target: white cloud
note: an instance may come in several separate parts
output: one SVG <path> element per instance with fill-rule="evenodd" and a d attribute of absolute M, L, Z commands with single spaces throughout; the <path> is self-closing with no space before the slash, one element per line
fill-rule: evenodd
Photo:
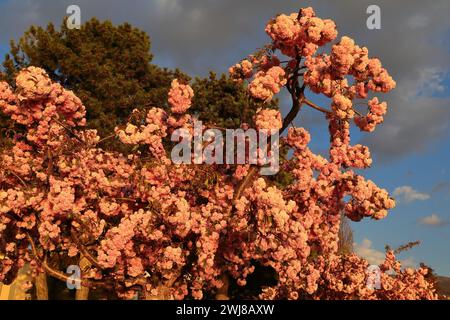
<path fill-rule="evenodd" d="M 393 193 L 393 196 L 398 198 L 398 200 L 403 201 L 407 203 L 410 203 L 416 201 L 422 201 L 427 200 L 431 197 L 428 194 L 419 192 L 411 187 L 412 186 L 402 186 L 396 188 Z"/>
<path fill-rule="evenodd" d="M 354 243 L 354 249 L 356 254 L 362 258 L 366 259 L 371 265 L 378 265 L 384 262 L 385 256 L 384 252 L 379 251 L 373 248 L 372 246 L 373 242 L 368 239 L 363 239 L 361 243 L 362 244 Z"/>
<path fill-rule="evenodd" d="M 437 67 L 426 67 L 419 71 L 417 86 L 417 94 L 421 95 L 430 96 L 435 93 L 444 92 L 446 89 L 444 82 L 448 74 L 448 70 L 443 70 Z"/>
<path fill-rule="evenodd" d="M 372 247 L 373 243 L 370 239 L 364 238 L 360 244 L 354 242 L 354 250 L 356 254 L 360 257 L 365 259 L 372 265 L 379 265 L 383 263 L 385 259 L 385 252 L 379 251 Z M 404 268 L 408 267 L 413 268 L 417 267 L 417 263 L 412 256 L 405 259 L 399 259 L 403 269 Z"/>
<path fill-rule="evenodd" d="M 425 217 L 420 220 L 420 223 L 423 225 L 432 226 L 439 227 L 437 226 L 442 226 L 447 224 L 449 223 L 443 220 L 436 214 L 431 214 L 433 215 L 427 216 Z"/>

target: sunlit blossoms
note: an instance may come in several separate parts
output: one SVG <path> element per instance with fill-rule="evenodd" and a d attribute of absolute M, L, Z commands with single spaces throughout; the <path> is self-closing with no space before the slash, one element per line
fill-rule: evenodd
<path fill-rule="evenodd" d="M 235 78 L 238 79 L 242 78 L 245 79 L 251 78 L 253 74 L 253 66 L 252 62 L 246 59 L 241 62 L 242 63 L 237 64 L 234 66 L 229 68 L 229 70 L 230 74 L 234 75 Z"/>
<path fill-rule="evenodd" d="M 282 118 L 280 113 L 278 110 L 270 109 L 262 109 L 257 112 L 257 113 L 254 120 L 256 129 L 261 130 L 261 129 L 270 130 L 280 130 L 282 127 Z"/>
<path fill-rule="evenodd" d="M 367 116 L 363 116 L 355 118 L 355 122 L 361 130 L 370 132 L 374 131 L 377 125 L 383 122 L 384 118 L 383 118 L 387 111 L 387 103 L 385 102 L 380 103 L 377 98 L 372 98 L 368 103 L 369 111 Z"/>
<path fill-rule="evenodd" d="M 14 136 L 9 146 L 0 151 L 0 253 L 5 256 L 0 262 L 0 282 L 11 283 L 17 276 L 19 269 L 27 263 L 32 267 L 32 276 L 44 272 L 65 282 L 67 275 L 49 262 L 52 258 L 90 261 L 82 274 L 82 284 L 90 289 L 105 288 L 118 298 L 173 299 L 232 298 L 227 285 L 246 286 L 257 264 L 274 271 L 274 283 L 261 288 L 253 298 L 272 299 L 436 299 L 435 289 L 426 277 L 427 269 L 402 269 L 393 252 L 388 252 L 384 263 L 380 265 L 381 289 L 367 287 L 368 262 L 354 255 L 340 254 L 338 250 L 339 231 L 342 214 L 354 221 L 384 218 L 396 204 L 388 192 L 357 173 L 373 164 L 367 146 L 351 144 L 350 128 L 354 121 L 362 130 L 371 131 L 382 124 L 388 105 L 375 97 L 367 100 L 370 91 L 376 94 L 388 92 L 396 86 L 394 81 L 378 59 L 370 58 L 367 48 L 360 48 L 348 36 L 331 45 L 331 54 L 316 53 L 318 48 L 333 41 L 338 35 L 333 21 L 316 17 L 311 7 L 294 14 L 280 15 L 268 23 L 266 30 L 272 41 L 264 49 L 246 58 L 230 70 L 235 81 L 248 81 L 248 100 L 269 102 L 284 88 L 289 95 L 293 106 L 284 119 L 278 110 L 266 108 L 256 110 L 253 122 L 241 126 L 288 133 L 280 142 L 290 155 L 279 165 L 291 179 L 284 185 L 258 173 L 259 164 L 221 165 L 174 164 L 170 159 L 171 135 L 178 127 L 193 131 L 193 116 L 188 113 L 194 93 L 189 84 L 174 80 L 167 97 L 168 106 L 153 107 L 143 113 L 135 110 L 127 123 L 116 127 L 115 137 L 131 148 L 127 154 L 104 150 L 96 131 L 85 129 L 85 107 L 75 95 L 50 79 L 43 69 L 31 67 L 19 73 L 14 87 L 0 82 L 0 111 L 26 129 L 26 134 Z M 307 130 L 292 124 L 298 113 L 309 106 L 322 114 L 329 125 L 330 145 L 328 154 L 314 154 L 309 147 L 312 137 Z M 330 97 L 330 106 L 318 106 L 306 97 L 309 91 Z M 283 62 L 274 54 L 287 55 L 289 60 Z M 362 109 L 361 105 L 368 105 L 367 115 Z"/>
<path fill-rule="evenodd" d="M 191 101 L 194 95 L 192 88 L 188 85 L 184 84 L 180 84 L 178 80 L 174 79 L 171 85 L 171 89 L 169 92 L 169 96 L 168 101 L 171 107 L 172 113 L 184 113 L 189 109 L 191 105 Z"/>
<path fill-rule="evenodd" d="M 293 58 L 300 54 L 305 56 L 309 56 L 315 53 L 318 47 L 323 45 L 335 39 L 337 35 L 336 26 L 332 20 L 328 19 L 322 19 L 315 16 L 315 11 L 311 8 L 304 8 L 298 13 L 293 13 L 289 15 L 282 14 L 271 20 L 266 27 L 266 31 L 273 41 L 276 48 L 281 50 L 282 53 Z"/>
<path fill-rule="evenodd" d="M 250 83 L 249 88 L 249 92 L 251 96 L 257 99 L 262 100 L 267 102 L 271 100 L 275 94 L 279 93 L 281 89 L 286 83 L 285 72 L 281 67 L 275 66 L 265 72 L 263 71 L 258 72 L 255 76 L 255 79 Z"/>

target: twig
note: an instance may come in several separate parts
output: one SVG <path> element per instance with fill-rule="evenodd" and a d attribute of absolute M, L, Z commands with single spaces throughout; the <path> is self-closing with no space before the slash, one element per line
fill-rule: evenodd
<path fill-rule="evenodd" d="M 84 143 L 86 142 L 84 141 L 73 132 L 73 130 L 68 127 L 56 118 L 52 118 L 52 120 L 53 120 L 61 126 L 67 131 L 68 131 L 70 135 L 78 140 L 79 142 Z"/>
<path fill-rule="evenodd" d="M 248 173 L 239 185 L 233 198 L 233 202 L 234 202 L 240 198 L 243 192 L 247 187 L 249 183 L 253 177 L 256 173 L 258 169 L 259 168 L 255 166 L 251 166 Z"/>
<path fill-rule="evenodd" d="M 309 106 L 312 107 L 312 108 L 327 114 L 331 114 L 332 112 L 326 109 L 321 107 L 307 99 L 304 99 L 304 103 Z"/>
<path fill-rule="evenodd" d="M 17 175 L 17 174 L 10 170 L 6 170 L 11 174 L 13 175 L 24 185 L 22 186 L 27 187 L 27 185 L 24 180 Z"/>
<path fill-rule="evenodd" d="M 363 117 L 363 114 L 358 111 L 359 110 L 353 109 L 356 114 L 361 117 Z"/>
<path fill-rule="evenodd" d="M 98 141 L 97 144 L 99 144 L 103 142 L 112 138 L 116 137 L 116 134 L 112 134 L 112 135 L 106 137 Z"/>

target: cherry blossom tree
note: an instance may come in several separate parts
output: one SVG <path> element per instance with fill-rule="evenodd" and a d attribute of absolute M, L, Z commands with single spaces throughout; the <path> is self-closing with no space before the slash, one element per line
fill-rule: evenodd
<path fill-rule="evenodd" d="M 29 67 L 18 73 L 14 89 L 4 82 L 0 83 L 0 111 L 25 128 L 26 134 L 14 136 L 12 145 L 0 153 L 0 252 L 5 256 L 0 262 L 0 282 L 11 283 L 16 277 L 19 269 L 28 263 L 33 277 L 43 273 L 63 281 L 71 280 L 65 271 L 55 267 L 52 258 L 60 255 L 82 266 L 82 287 L 92 289 L 101 288 L 126 300 L 137 295 L 144 299 L 230 298 L 228 288 L 231 280 L 244 287 L 257 262 L 276 271 L 276 285 L 263 287 L 258 299 L 436 299 L 435 289 L 426 277 L 428 268 L 402 269 L 392 250 L 387 253 L 385 262 L 379 266 L 381 288 L 367 286 L 369 263 L 352 253 L 343 254 L 338 251 L 339 232 L 342 214 L 353 221 L 369 218 L 377 220 L 384 218 L 396 203 L 387 192 L 353 170 L 369 168 L 372 162 L 367 146 L 351 144 L 350 127 L 353 123 L 363 131 L 372 132 L 382 123 L 387 110 L 387 103 L 369 95 L 386 93 L 395 88 L 395 82 L 377 58 L 371 58 L 367 48 L 358 46 L 347 36 L 337 39 L 336 24 L 331 20 L 317 17 L 312 8 L 303 8 L 298 13 L 277 15 L 265 28 L 272 41 L 267 46 L 229 69 L 234 81 L 247 82 L 249 99 L 269 104 L 281 90 L 286 89 L 291 97 L 292 108 L 283 120 L 279 111 L 269 108 L 259 109 L 251 124 L 243 123 L 241 128 L 267 129 L 285 134 L 280 143 L 294 153 L 281 164 L 282 170 L 293 175 L 293 182 L 281 189 L 259 174 L 260 165 L 203 165 L 175 164 L 170 160 L 171 134 L 180 127 L 192 131 L 194 116 L 188 113 L 194 93 L 188 83 L 174 80 L 167 101 L 170 112 L 155 106 L 145 112 L 133 112 L 126 125 L 115 129 L 117 140 L 135 147 L 129 156 L 97 147 L 101 139 L 95 130 L 85 129 L 85 106 L 72 92 L 51 81 L 43 69 Z M 329 155 L 314 154 L 309 148 L 310 135 L 305 128 L 290 126 L 302 108 L 312 108 L 322 113 L 329 125 L 330 141 Z M 324 95 L 332 101 L 329 108 L 319 106 L 307 97 L 312 93 Z M 367 105 L 367 113 L 356 109 L 361 104 Z M 331 53 L 326 53 L 323 47 L 331 42 Z"/>

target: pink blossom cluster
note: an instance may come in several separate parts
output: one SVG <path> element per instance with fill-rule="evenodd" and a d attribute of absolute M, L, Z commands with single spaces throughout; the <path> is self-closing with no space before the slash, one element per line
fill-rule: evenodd
<path fill-rule="evenodd" d="M 371 155 L 368 147 L 361 145 L 350 146 L 350 123 L 337 118 L 331 118 L 329 128 L 331 138 L 330 157 L 334 163 L 348 167 L 358 168 L 362 169 L 370 167 L 372 163 Z"/>
<path fill-rule="evenodd" d="M 303 264 L 310 253 L 310 249 L 307 243 L 308 236 L 305 226 L 295 213 L 298 208 L 293 200 L 285 201 L 283 192 L 275 187 L 269 187 L 264 180 L 260 178 L 254 182 L 253 186 L 246 191 L 236 204 L 237 211 L 231 222 L 233 227 L 240 232 L 235 236 L 242 241 L 234 241 L 230 243 L 230 251 L 227 255 L 227 260 L 234 262 L 229 267 L 229 272 L 236 277 L 241 285 L 246 284 L 246 277 L 253 272 L 253 267 L 250 263 L 250 259 L 258 259 L 276 270 L 280 278 L 280 282 L 289 283 L 290 279 L 297 278 Z M 248 213 L 255 210 L 255 218 L 251 219 Z M 248 241 L 243 241 L 246 237 L 250 237 Z M 296 280 L 295 285 L 300 284 Z M 256 209 L 251 209 L 254 205 Z"/>
<path fill-rule="evenodd" d="M 52 84 L 47 74 L 43 69 L 37 68 L 32 66 L 24 70 L 18 74 L 16 78 L 17 91 L 17 97 L 19 101 L 36 100 L 40 100 L 45 98 L 49 95 L 52 90 Z"/>
<path fill-rule="evenodd" d="M 396 84 L 392 77 L 388 74 L 387 70 L 383 68 L 379 59 L 375 58 L 369 58 L 368 53 L 368 49 L 364 47 L 362 48 L 355 44 L 354 40 L 348 37 L 343 36 L 340 41 L 332 47 L 332 52 L 330 57 L 330 61 L 333 67 L 333 74 L 337 77 L 342 77 L 348 75 L 353 75 L 357 83 L 355 84 L 360 86 L 364 84 L 364 91 L 362 87 L 358 87 L 356 91 L 363 98 L 367 97 L 365 93 L 360 94 L 366 90 L 369 90 L 377 92 L 388 92 L 395 88 Z"/>
<path fill-rule="evenodd" d="M 57 245 L 53 242 L 58 242 L 58 238 L 60 234 L 60 229 L 58 225 L 47 220 L 48 221 L 43 221 L 40 225 L 38 229 L 40 236 L 40 243 L 44 249 L 51 251 L 55 250 L 56 246 Z"/>
<path fill-rule="evenodd" d="M 336 38 L 337 34 L 335 23 L 329 19 L 323 19 L 316 17 L 314 10 L 310 7 L 301 9 L 299 13 L 295 13 L 288 15 L 282 14 L 270 21 L 266 27 L 266 31 L 273 41 L 276 48 L 281 50 L 283 54 L 293 58 L 298 58 L 299 55 L 308 56 L 314 54 L 319 46 L 322 46 Z"/>
<path fill-rule="evenodd" d="M 355 114 L 352 101 L 356 98 L 366 99 L 369 91 L 380 92 L 386 93 L 395 88 L 396 84 L 379 60 L 375 58 L 369 58 L 368 49 L 357 46 L 351 38 L 344 36 L 339 43 L 333 45 L 331 55 L 322 54 L 317 56 L 307 57 L 305 64 L 307 71 L 304 76 L 305 83 L 316 93 L 322 93 L 333 99 L 332 110 L 340 119 L 352 119 Z M 358 117 L 354 120 L 362 130 L 369 131 L 373 131 L 377 125 L 383 122 L 383 118 L 388 106 L 384 103 L 379 105 L 377 97 L 368 102 L 369 110 L 369 114 L 365 117 Z M 352 76 L 354 81 L 353 85 L 350 85 L 347 76 Z"/>
<path fill-rule="evenodd" d="M 355 118 L 355 122 L 360 129 L 364 131 L 371 132 L 375 130 L 376 126 L 384 121 L 384 116 L 387 111 L 387 102 L 379 102 L 378 98 L 375 97 L 368 102 L 369 111 L 367 116 L 357 117 Z"/>
<path fill-rule="evenodd" d="M 272 109 L 259 109 L 255 115 L 254 120 L 255 126 L 257 130 L 268 130 L 269 132 L 276 131 L 280 130 L 283 126 L 281 114 L 278 110 Z"/>
<path fill-rule="evenodd" d="M 275 94 L 279 93 L 282 87 L 286 84 L 285 71 L 281 67 L 275 66 L 266 71 L 259 71 L 255 76 L 254 80 L 250 84 L 248 89 L 250 94 L 253 98 L 267 102 L 271 100 Z"/>
<path fill-rule="evenodd" d="M 326 298 L 337 300 L 358 298 L 368 300 L 415 300 L 426 299 L 432 300 L 437 299 L 437 294 L 431 283 L 427 281 L 425 277 L 429 271 L 425 268 L 420 268 L 417 270 L 410 268 L 401 269 L 400 263 L 396 259 L 392 251 L 387 251 L 385 261 L 380 267 L 380 288 L 368 286 L 370 274 L 368 262 L 360 258 L 354 254 L 333 259 L 327 266 L 321 280 L 321 286 L 326 287 L 328 291 L 333 293 Z M 322 299 L 326 297 L 320 293 L 315 295 L 315 299 Z"/>
<path fill-rule="evenodd" d="M 85 116 L 86 112 L 81 100 L 70 91 L 66 90 L 60 85 L 56 83 L 52 83 L 47 74 L 42 68 L 30 67 L 20 71 L 16 78 L 16 88 L 14 92 L 8 84 L 4 82 L 0 84 L 0 111 L 11 117 L 15 121 L 28 127 L 27 141 L 42 145 L 46 144 L 54 148 L 61 147 L 65 129 L 80 126 L 84 126 L 86 122 Z M 64 119 L 65 125 L 60 120 Z"/>
<path fill-rule="evenodd" d="M 162 143 L 162 139 L 167 136 L 167 114 L 162 108 L 151 108 L 148 112 L 145 120 L 146 124 L 138 126 L 128 123 L 124 129 L 115 128 L 116 133 L 118 137 L 123 143 L 135 145 L 138 144 L 144 144 L 148 145 L 150 150 L 155 157 L 165 157 L 165 151 Z"/>
<path fill-rule="evenodd" d="M 348 180 L 345 186 L 350 194 L 352 195 L 352 199 L 345 204 L 345 214 L 354 221 L 359 221 L 363 218 L 368 216 L 378 220 L 386 217 L 389 209 L 395 208 L 395 201 L 389 195 L 387 191 L 376 186 L 375 183 L 370 180 L 366 181 L 362 176 L 354 176 Z"/>
<path fill-rule="evenodd" d="M 288 137 L 287 135 L 286 143 L 290 146 L 298 150 L 303 150 L 310 143 L 311 139 L 311 137 L 308 131 L 303 128 L 290 128 L 288 132 Z"/>
<path fill-rule="evenodd" d="M 354 114 L 353 106 L 351 100 L 343 95 L 339 94 L 337 94 L 333 96 L 331 107 L 338 118 L 343 119 L 348 119 L 353 118 Z"/>
<path fill-rule="evenodd" d="M 249 80 L 248 92 L 255 99 L 263 101 L 267 103 L 272 99 L 274 95 L 278 94 L 283 86 L 288 82 L 285 77 L 286 71 L 280 66 L 281 62 L 275 54 L 259 53 L 256 55 L 251 55 L 234 66 L 229 68 L 231 79 L 240 84 L 245 80 Z"/>
<path fill-rule="evenodd" d="M 244 60 L 237 64 L 229 68 L 229 73 L 233 76 L 231 77 L 239 82 L 241 82 L 243 78 L 244 79 L 248 79 L 252 77 L 253 75 L 253 66 L 252 62 L 246 59 L 244 59 Z"/>
<path fill-rule="evenodd" d="M 281 64 L 280 60 L 276 54 L 268 54 L 267 53 L 260 55 L 256 56 L 254 55 L 250 55 L 249 58 L 253 65 L 262 71 L 267 71 L 273 67 L 278 66 Z"/>
<path fill-rule="evenodd" d="M 169 92 L 169 96 L 168 101 L 171 107 L 171 112 L 181 114 L 186 112 L 190 107 L 192 103 L 191 101 L 194 95 L 194 93 L 192 89 L 189 85 L 185 84 L 181 84 L 178 79 L 172 80 L 171 88 Z"/>
<path fill-rule="evenodd" d="M 395 82 L 388 73 L 382 66 L 380 61 L 375 58 L 369 58 L 367 48 L 361 48 L 355 44 L 353 40 L 347 37 L 342 37 L 341 41 L 332 47 L 332 52 L 331 56 L 324 54 L 314 57 L 308 57 L 305 64 L 308 69 L 304 77 L 305 82 L 315 93 L 321 93 L 333 98 L 332 109 L 341 119 L 353 118 L 355 112 L 352 110 L 352 106 L 349 100 L 356 98 L 366 99 L 370 89 L 375 92 L 387 92 L 395 88 Z M 370 123 L 372 131 L 375 126 L 383 121 L 382 117 L 385 113 L 380 110 L 381 108 L 376 108 L 375 114 L 369 113 L 368 119 L 363 118 L 359 118 L 358 123 L 362 128 L 367 127 L 364 122 Z M 348 75 L 353 76 L 354 84 L 350 86 L 346 77 Z"/>

